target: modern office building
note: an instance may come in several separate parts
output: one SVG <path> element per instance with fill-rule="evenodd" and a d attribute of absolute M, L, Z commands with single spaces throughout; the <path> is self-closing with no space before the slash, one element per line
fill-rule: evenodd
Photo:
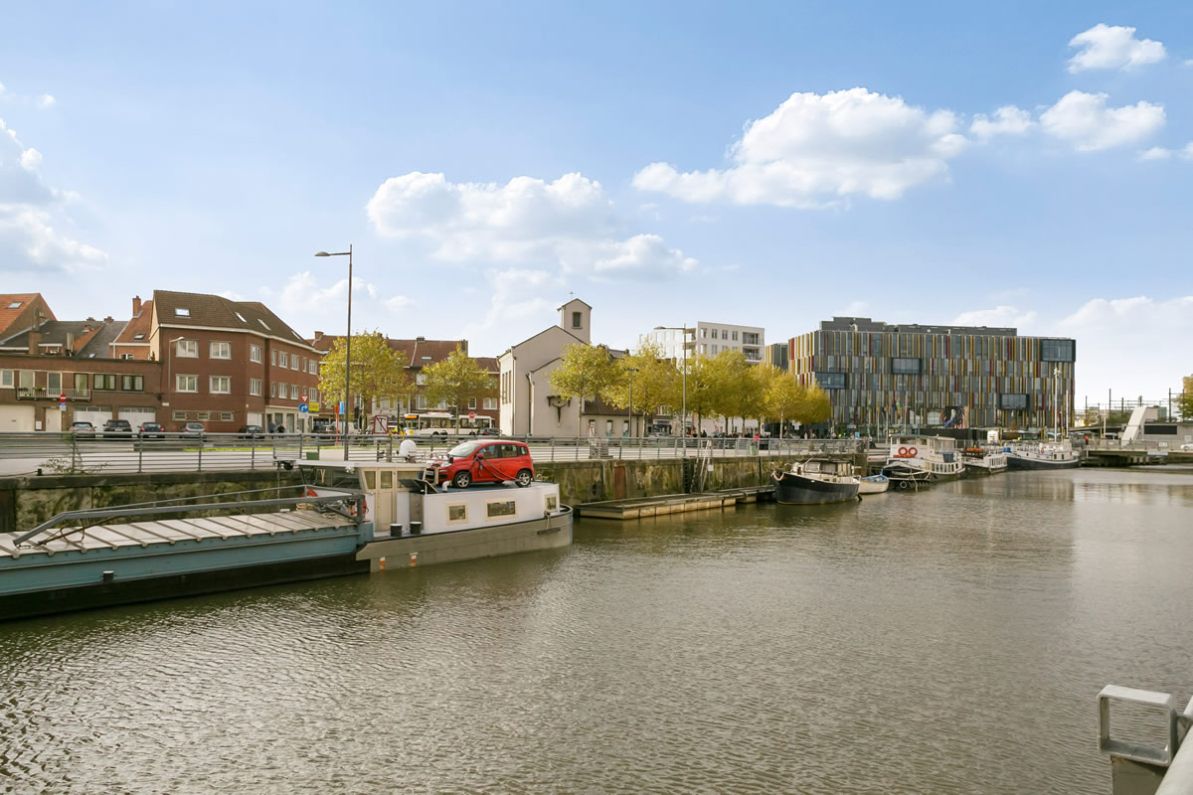
<path fill-rule="evenodd" d="M 1029 431 L 1067 429 L 1072 423 L 1074 387 L 1075 347 L 1074 339 L 1019 336 L 1015 328 L 890 324 L 859 317 L 837 317 L 821 323 L 819 329 L 788 340 L 790 370 L 801 383 L 817 383 L 831 396 L 833 425 L 875 434 L 890 429 L 927 429 L 944 427 L 1003 428 Z"/>
<path fill-rule="evenodd" d="M 683 342 L 684 328 L 688 329 L 689 339 L 688 356 L 698 355 L 712 357 L 725 350 L 737 350 L 742 352 L 748 362 L 760 363 L 764 360 L 765 332 L 764 328 L 705 321 L 698 321 L 685 327 L 659 327 L 639 336 L 639 345 L 650 342 L 660 348 L 663 358 L 683 359 Z"/>

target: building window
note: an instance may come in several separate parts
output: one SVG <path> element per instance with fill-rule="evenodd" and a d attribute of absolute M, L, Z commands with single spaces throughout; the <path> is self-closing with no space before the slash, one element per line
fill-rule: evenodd
<path fill-rule="evenodd" d="M 271 382 L 271 392 L 270 396 L 272 398 L 277 396 L 277 390 L 278 384 L 275 382 Z"/>
<path fill-rule="evenodd" d="M 300 370 L 300 358 L 297 354 L 293 354 L 291 358 L 291 369 L 296 371 Z"/>
<path fill-rule="evenodd" d="M 62 392 L 62 374 L 59 372 L 49 372 L 47 375 L 47 393 L 51 393 L 52 396 L 56 396 Z"/>
<path fill-rule="evenodd" d="M 182 421 L 186 420 L 187 416 L 187 411 L 175 410 L 172 415 L 172 418 L 176 421 Z"/>
<path fill-rule="evenodd" d="M 22 301 L 13 301 L 8 304 L 8 309 L 19 309 L 22 305 Z"/>
<path fill-rule="evenodd" d="M 1075 362 L 1075 341 L 1070 339 L 1041 339 L 1040 344 L 1040 359 L 1044 362 Z"/>
<path fill-rule="evenodd" d="M 318 375 L 318 361 L 314 359 L 308 360 L 308 373 L 312 375 Z"/>
<path fill-rule="evenodd" d="M 249 394 L 253 396 L 261 396 L 262 392 L 262 379 L 256 378 L 249 378 Z"/>
<path fill-rule="evenodd" d="M 176 356 L 186 358 L 198 358 L 198 340 L 183 339 L 177 341 L 175 350 Z"/>
<path fill-rule="evenodd" d="M 231 381 L 230 376 L 214 375 L 209 378 L 209 392 L 212 394 L 230 394 L 231 390 Z"/>
<path fill-rule="evenodd" d="M 262 350 L 260 346 L 255 344 L 251 344 L 249 350 L 249 358 L 251 362 L 258 363 L 262 363 Z"/>
<path fill-rule="evenodd" d="M 14 371 L 10 369 L 6 369 L 4 370 L 0 370 L 0 388 L 12 388 L 14 385 Z"/>
<path fill-rule="evenodd" d="M 725 329 L 721 329 L 720 335 L 722 340 L 727 340 L 728 338 L 728 331 Z"/>
<path fill-rule="evenodd" d="M 133 360 L 134 358 L 133 354 L 123 353 L 118 357 L 122 360 Z"/>
<path fill-rule="evenodd" d="M 299 388 L 297 384 L 290 384 L 289 393 L 289 397 L 293 400 L 297 400 L 299 396 Z"/>
<path fill-rule="evenodd" d="M 284 351 L 280 351 L 278 354 L 278 366 L 282 368 L 287 368 L 289 365 L 289 357 L 288 353 Z"/>
<path fill-rule="evenodd" d="M 415 396 L 415 408 L 425 410 L 427 407 L 427 398 L 423 395 L 420 394 Z"/>
<path fill-rule="evenodd" d="M 574 329 L 578 329 L 582 328 L 582 313 L 578 311 L 573 311 L 571 317 L 571 327 Z"/>
<path fill-rule="evenodd" d="M 817 382 L 822 389 L 844 389 L 846 385 L 846 378 L 844 373 L 823 373 L 817 372 L 815 376 Z"/>
<path fill-rule="evenodd" d="M 1022 410 L 1028 409 L 1028 395 L 1023 393 L 1005 393 L 1000 395 L 999 402 L 1000 409 L 1013 411 Z"/>
<path fill-rule="evenodd" d="M 89 394 L 88 385 L 88 376 L 84 373 L 76 373 L 73 377 L 73 387 L 76 397 L 84 397 Z"/>
<path fill-rule="evenodd" d="M 731 333 L 731 338 L 734 342 L 738 340 L 738 331 L 734 329 Z"/>
<path fill-rule="evenodd" d="M 93 374 L 93 388 L 97 390 L 116 390 L 116 374 Z"/>
<path fill-rule="evenodd" d="M 901 358 L 897 357 L 892 359 L 892 372 L 896 374 L 919 374 L 921 371 L 921 360 L 917 358 Z"/>
<path fill-rule="evenodd" d="M 271 349 L 271 365 L 276 367 L 277 363 L 277 351 Z"/>
<path fill-rule="evenodd" d="M 266 322 L 262 319 L 258 318 L 258 321 L 261 326 L 267 330 L 270 330 L 270 328 Z"/>
<path fill-rule="evenodd" d="M 209 357 L 213 359 L 231 359 L 231 346 L 230 342 L 212 341 L 209 347 Z"/>
<path fill-rule="evenodd" d="M 711 354 L 715 356 L 718 352 L 718 346 L 717 344 L 713 344 L 712 346 L 711 344 Z"/>
<path fill-rule="evenodd" d="M 190 317 L 190 312 L 189 308 L 178 307 L 173 311 L 177 317 Z"/>
<path fill-rule="evenodd" d="M 416 385 L 421 386 L 425 385 L 427 382 L 427 376 L 421 373 L 418 373 L 415 378 Z"/>
<path fill-rule="evenodd" d="M 468 409 L 473 410 L 477 409 L 477 400 L 475 397 L 468 400 Z"/>
<path fill-rule="evenodd" d="M 121 391 L 143 391 L 143 376 L 137 375 L 121 375 Z"/>
<path fill-rule="evenodd" d="M 235 418 L 234 412 L 226 411 L 220 413 L 220 421 L 230 422 L 234 420 Z"/>
<path fill-rule="evenodd" d="M 498 407 L 496 398 L 488 397 L 483 399 L 483 409 L 488 410 L 496 410 Z"/>
<path fill-rule="evenodd" d="M 210 411 L 197 411 L 196 414 L 197 419 L 205 421 L 210 419 Z"/>
<path fill-rule="evenodd" d="M 309 388 L 309 400 L 312 402 L 319 402 L 319 392 L 318 388 L 313 386 Z M 384 403 L 388 403 L 388 401 L 383 401 Z"/>
<path fill-rule="evenodd" d="M 184 393 L 197 393 L 197 389 L 198 375 L 192 375 L 176 374 L 176 391 Z"/>

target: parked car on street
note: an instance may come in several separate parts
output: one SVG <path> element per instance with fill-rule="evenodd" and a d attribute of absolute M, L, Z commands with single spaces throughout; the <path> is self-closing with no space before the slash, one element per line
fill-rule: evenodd
<path fill-rule="evenodd" d="M 181 428 L 181 436 L 189 438 L 205 438 L 205 426 L 202 422 L 196 421 L 188 421 L 183 424 Z"/>
<path fill-rule="evenodd" d="M 444 458 L 432 463 L 437 484 L 448 483 L 457 488 L 464 488 L 474 483 L 499 483 L 512 481 L 521 487 L 529 486 L 534 478 L 534 470 L 529 448 L 525 443 L 507 439 L 487 440 L 476 439 L 463 442 L 450 449 Z"/>
<path fill-rule="evenodd" d="M 261 425 L 249 425 L 241 426 L 238 432 L 240 438 L 245 439 L 262 439 L 266 437 L 265 430 Z"/>
<path fill-rule="evenodd" d="M 154 422 L 144 422 L 139 425 L 138 430 L 138 437 L 144 439 L 165 439 L 165 434 L 164 428 L 160 423 Z"/>
<path fill-rule="evenodd" d="M 130 438 L 133 436 L 131 425 L 128 420 L 122 419 L 109 419 L 104 423 L 103 430 L 103 436 L 108 439 L 119 438 Z"/>
<path fill-rule="evenodd" d="M 78 438 L 91 437 L 95 437 L 95 429 L 93 424 L 88 421 L 77 421 L 72 423 L 69 430 Z"/>

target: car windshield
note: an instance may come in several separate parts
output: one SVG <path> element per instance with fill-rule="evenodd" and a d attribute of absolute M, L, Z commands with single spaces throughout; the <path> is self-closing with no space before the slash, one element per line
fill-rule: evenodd
<path fill-rule="evenodd" d="M 481 442 L 471 441 L 467 441 L 457 445 L 448 451 L 447 455 L 454 457 L 464 457 L 470 455 L 480 446 Z"/>

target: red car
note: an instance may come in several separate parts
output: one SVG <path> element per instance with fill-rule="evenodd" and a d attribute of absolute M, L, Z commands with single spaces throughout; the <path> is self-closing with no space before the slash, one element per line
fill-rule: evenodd
<path fill-rule="evenodd" d="M 450 482 L 454 487 L 465 488 L 473 483 L 490 482 L 497 483 L 512 481 L 521 487 L 529 486 L 534 478 L 534 469 L 528 446 L 523 442 L 499 439 L 478 439 L 462 442 L 448 451 L 446 459 L 437 465 L 437 483 Z"/>

